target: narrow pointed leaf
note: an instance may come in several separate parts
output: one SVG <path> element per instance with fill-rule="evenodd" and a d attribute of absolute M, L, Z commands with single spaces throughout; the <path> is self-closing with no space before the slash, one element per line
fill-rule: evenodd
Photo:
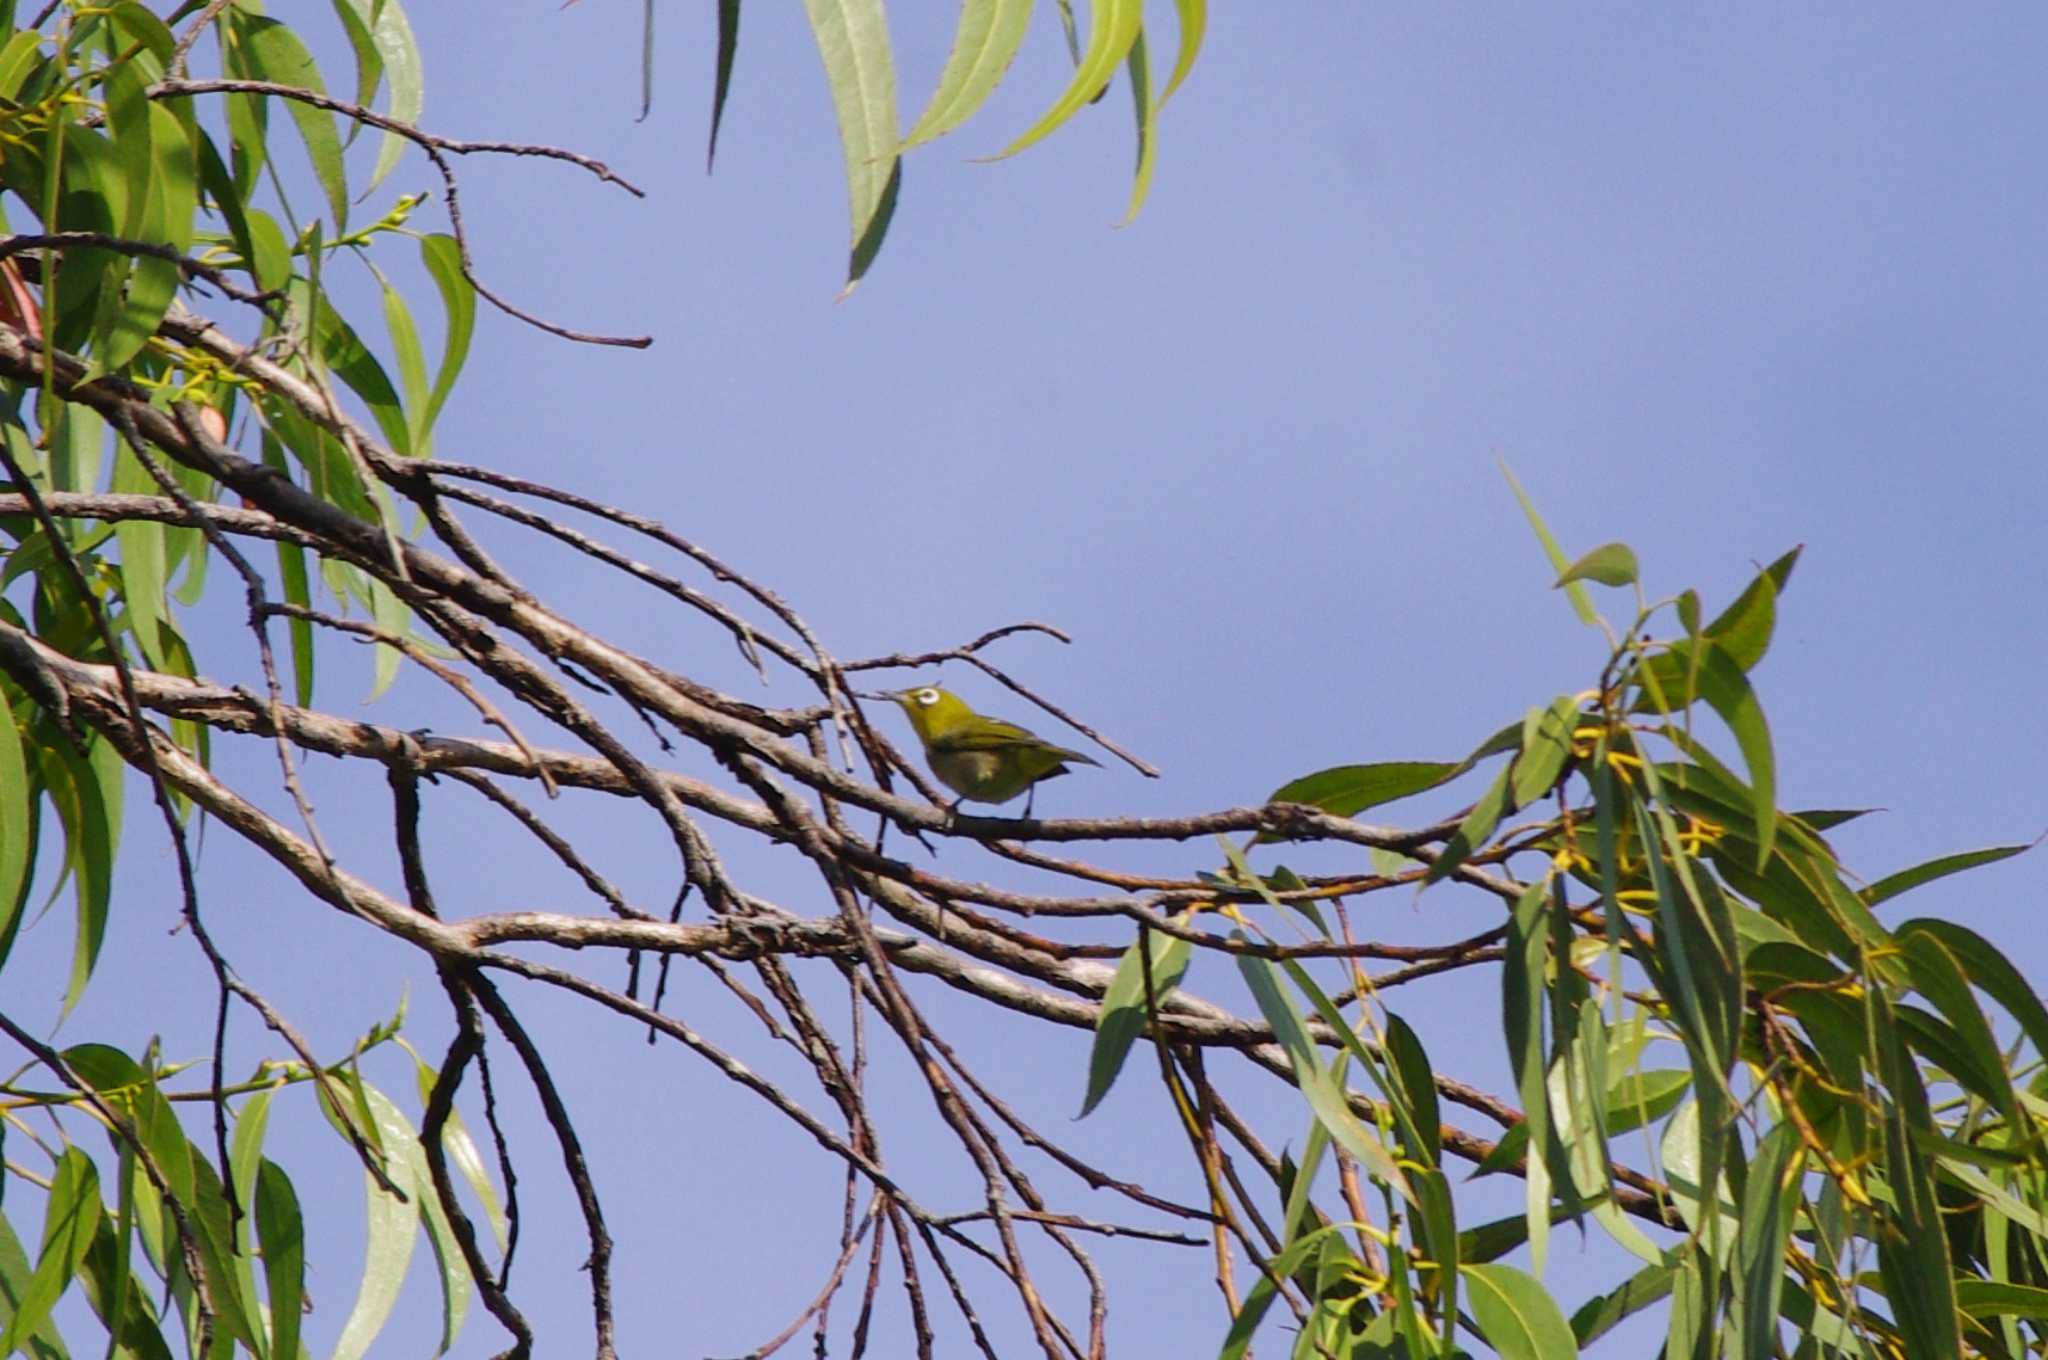
<path fill-rule="evenodd" d="M 383 113 L 398 121 L 416 125 L 424 105 L 424 77 L 417 44 L 399 0 L 344 0 L 357 14 L 378 59 L 391 94 Z M 375 189 L 396 165 L 408 142 L 396 133 L 384 133 L 378 156 L 363 197 Z"/>
<path fill-rule="evenodd" d="M 260 1164 L 254 1201 L 254 1216 L 263 1256 L 271 1330 L 271 1355 L 288 1360 L 298 1354 L 299 1328 L 304 1299 L 305 1240 L 303 1220 L 291 1181 L 277 1165 L 264 1158 Z"/>
<path fill-rule="evenodd" d="M 1992 847 L 1940 857 L 1887 876 L 1864 888 L 1860 894 L 1865 904 L 1873 908 L 1885 901 L 1926 883 L 1982 865 L 2012 857 L 2033 848 L 2035 843 Z"/>
<path fill-rule="evenodd" d="M 1174 0 L 1179 27 L 1178 53 L 1171 75 L 1157 102 L 1162 108 L 1189 75 L 1201 48 L 1206 29 L 1207 11 L 1206 0 Z"/>
<path fill-rule="evenodd" d="M 1398 800 L 1440 785 L 1469 766 L 1464 763 L 1413 761 L 1398 761 L 1332 767 L 1295 779 L 1275 790 L 1265 801 L 1272 803 L 1298 803 L 1313 806 L 1338 816 L 1351 816 L 1367 808 Z"/>
<path fill-rule="evenodd" d="M 1149 942 L 1154 1007 L 1163 1001 L 1184 975 L 1193 949 L 1187 941 L 1148 930 L 1124 954 L 1103 997 L 1090 1056 L 1084 1102 L 1076 1118 L 1086 1117 L 1109 1092 L 1135 1039 L 1143 1032 L 1147 1019 L 1145 958 L 1138 951 Z"/>
<path fill-rule="evenodd" d="M 1315 1115 L 1334 1140 L 1372 1174 L 1408 1198 L 1414 1198 L 1407 1179 L 1379 1139 L 1352 1113 L 1345 1091 L 1319 1059 L 1307 1029 L 1280 984 L 1269 961 L 1248 955 L 1239 957 L 1239 967 L 1260 1008 L 1293 1066 L 1296 1082 Z"/>
<path fill-rule="evenodd" d="M 1570 570 L 1571 564 L 1543 519 L 1507 464 L 1502 460 L 1501 470 L 1555 571 L 1562 574 Z M 1561 582 L 1579 620 L 1589 626 L 1596 625 L 1599 617 L 1583 584 L 1577 581 Z"/>
<path fill-rule="evenodd" d="M 717 32 L 713 102 L 707 146 L 706 165 L 707 175 L 711 171 L 715 158 L 718 137 L 735 63 L 741 13 L 741 0 L 718 0 Z M 651 29 L 653 0 L 648 0 L 647 21 Z"/>
<path fill-rule="evenodd" d="M 1126 60 L 1126 69 L 1134 104 L 1136 159 L 1133 187 L 1122 226 L 1135 220 L 1149 192 L 1155 167 L 1157 106 L 1151 98 L 1151 82 L 1147 43 L 1142 27 L 1131 45 Z"/>
<path fill-rule="evenodd" d="M 1973 984 L 1990 995 L 2018 1022 L 2039 1055 L 2048 1055 L 2048 1011 L 2030 985 L 2002 951 L 1977 934 L 1954 922 L 1918 917 L 1901 924 L 1895 935 L 1902 947 L 1909 947 L 1915 935 L 1926 935 L 1938 941 L 1955 958 Z"/>
<path fill-rule="evenodd" d="M 1046 137 L 1105 88 L 1118 64 L 1125 59 L 1142 26 L 1143 0 L 1102 0 L 1090 6 L 1089 34 L 1071 82 L 1044 115 L 999 154 L 998 158 L 1016 154 Z"/>
<path fill-rule="evenodd" d="M 968 0 L 963 5 L 952 48 L 933 95 L 905 139 L 905 149 L 933 140 L 959 127 L 983 105 L 1006 73 L 1023 41 L 1033 9 L 1033 0 Z"/>
<path fill-rule="evenodd" d="M 294 32 L 286 25 L 269 17 L 238 12 L 230 53 L 240 60 L 230 62 L 239 73 L 324 94 L 326 89 L 314 59 Z M 334 235 L 346 227 L 349 200 L 342 146 L 332 113 L 297 100 L 285 99 L 286 110 L 299 131 L 316 178 L 327 198 Z"/>
<path fill-rule="evenodd" d="M 805 6 L 826 72 L 840 132 L 849 191 L 852 249 L 847 285 L 849 291 L 861 279 L 879 248 L 900 187 L 899 132 L 895 102 L 896 77 L 881 0 L 805 0 Z"/>

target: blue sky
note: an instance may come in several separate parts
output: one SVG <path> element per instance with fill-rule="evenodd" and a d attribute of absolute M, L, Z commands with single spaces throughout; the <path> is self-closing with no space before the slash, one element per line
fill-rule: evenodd
<path fill-rule="evenodd" d="M 995 659 L 1165 770 L 1157 782 L 1111 766 L 1047 786 L 1041 811 L 1169 813 L 1241 804 L 1324 764 L 1457 756 L 1527 707 L 1591 683 L 1602 643 L 1574 621 L 1497 468 L 1510 464 L 1572 552 L 1615 538 L 1636 546 L 1653 596 L 1697 586 L 1713 607 L 1786 548 L 1807 545 L 1759 680 L 1788 806 L 1881 806 L 1835 839 L 1869 878 L 1936 854 L 2041 834 L 2043 628 L 2048 200 L 2038 85 L 2048 17 L 2035 8 L 1785 8 L 1218 6 L 1202 62 L 1166 111 L 1152 201 L 1122 230 L 1132 131 L 1122 88 L 1024 156 L 984 165 L 1063 85 L 1067 59 L 1049 6 L 993 105 L 963 131 L 912 156 L 893 232 L 866 284 L 840 303 L 846 204 L 829 100 L 797 5 L 749 5 L 716 176 L 702 173 L 713 32 L 708 15 L 662 12 L 653 115 L 637 123 L 637 17 L 623 5 L 415 8 L 434 131 L 556 143 L 600 156 L 650 191 L 644 202 L 538 161 L 463 161 L 466 212 L 486 280 L 519 304 L 570 326 L 657 336 L 646 352 L 572 347 L 486 311 L 436 448 L 648 512 L 781 591 L 841 657 L 948 646 L 1020 618 L 1056 622 L 1075 642 L 1006 641 Z M 803 1139 L 700 1065 L 541 995 L 520 994 L 583 1119 L 616 1237 L 623 1353 L 736 1355 L 774 1332 L 816 1289 L 836 1247 L 838 1170 Z M 213 835 L 214 912 L 246 972 L 331 1047 L 387 1011 L 410 979 L 416 1043 L 438 1055 L 446 1007 L 418 961 L 299 901 Z M 1070 1034 L 1023 1046 L 946 996 L 920 995 L 981 1042 L 980 1060 L 1050 1129 L 1171 1193 L 1191 1195 L 1195 1171 L 1142 1088 L 1073 1126 L 1086 1041 Z M 674 668 L 753 696 L 762 692 L 720 636 L 529 542 L 491 541 L 559 609 Z M 1117 1353 L 1198 1354 L 1225 1326 L 1204 1254 L 1107 1247 Z M 202 1053 L 203 1019 L 177 1040 L 156 1003 L 198 979 L 197 956 L 140 924 L 110 944 L 106 974 L 65 1034 Z M 522 1299 L 552 1352 L 586 1337 L 573 1213 L 519 1089 L 529 1215 Z M 509 852 L 487 812 L 442 790 L 443 911 L 586 908 Z M 281 1116 L 282 1156 L 323 1215 L 312 1336 L 331 1341 L 354 1280 L 361 1192 L 325 1134 Z M 1947 914 L 1991 936 L 2040 977 L 2042 859 L 2031 854 L 1901 899 L 1897 915 Z M 1394 1001 L 1444 1069 L 1503 1088 L 1495 978 L 1466 976 Z M 655 826 L 564 803 L 559 812 L 650 906 L 666 902 L 673 865 Z M 1492 923 L 1490 904 L 1444 891 L 1359 906 L 1361 929 L 1380 938 L 1438 939 Z M 892 1148 L 931 1203 L 969 1205 L 974 1186 L 913 1099 Z M 947 7 L 897 5 L 893 20 L 907 124 L 946 55 Z M 472 718 L 410 681 L 366 711 L 344 654 L 325 701 L 394 725 L 472 732 Z M 124 913 L 170 923 L 169 861 L 141 808 L 131 813 Z M 325 829 L 372 857 L 388 832 L 384 804 L 314 766 Z M 693 974 L 676 1012 L 775 1071 L 740 1011 Z M 1573 1304 L 1616 1262 L 1560 1236 L 1547 1278 Z M 1300 1141 L 1299 1106 L 1254 1082 L 1242 1086 L 1276 1142 Z M 793 910 L 829 910 L 781 859 L 747 867 Z M 1053 732 L 981 679 L 950 669 L 964 696 Z M 431 1326 L 431 1286 L 419 1278 L 396 1326 Z M 946 866 L 998 880 L 1004 870 L 949 845 Z M 499 1339 L 479 1314 L 458 1353 L 488 1355 Z M 1017 1317 L 994 1310 L 1001 1352 L 1027 1349 Z M 61 910 L 30 947 L 68 950 Z M 268 748 L 225 755 L 260 779 Z M 1192 984 L 1231 997 L 1221 968 Z M 394 187 L 430 187 L 414 160 Z"/>

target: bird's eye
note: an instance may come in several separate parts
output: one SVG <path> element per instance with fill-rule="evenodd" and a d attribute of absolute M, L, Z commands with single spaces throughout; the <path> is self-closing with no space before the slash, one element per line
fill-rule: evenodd
<path fill-rule="evenodd" d="M 925 706 L 930 706 L 938 702 L 939 696 L 937 689 L 926 688 L 917 692 L 914 697 L 919 704 Z"/>

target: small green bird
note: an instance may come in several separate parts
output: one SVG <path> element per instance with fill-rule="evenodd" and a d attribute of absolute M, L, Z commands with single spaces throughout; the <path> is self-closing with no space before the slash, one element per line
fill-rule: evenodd
<path fill-rule="evenodd" d="M 903 708 L 924 747 L 928 765 L 940 782 L 963 798 L 1000 805 L 1032 789 L 1038 781 L 1068 773 L 1067 762 L 1100 765 L 1087 755 L 1051 744 L 1019 725 L 975 713 L 965 702 L 944 689 L 928 686 L 883 694 Z M 1031 816 L 1031 802 L 1027 798 L 1026 817 Z"/>

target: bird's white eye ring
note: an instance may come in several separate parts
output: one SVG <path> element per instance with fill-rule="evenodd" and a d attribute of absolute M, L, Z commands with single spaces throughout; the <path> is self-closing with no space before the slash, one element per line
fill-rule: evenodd
<path fill-rule="evenodd" d="M 931 687 L 917 691 L 913 696 L 914 700 L 922 706 L 931 706 L 937 703 L 939 699 L 939 692 Z"/>

